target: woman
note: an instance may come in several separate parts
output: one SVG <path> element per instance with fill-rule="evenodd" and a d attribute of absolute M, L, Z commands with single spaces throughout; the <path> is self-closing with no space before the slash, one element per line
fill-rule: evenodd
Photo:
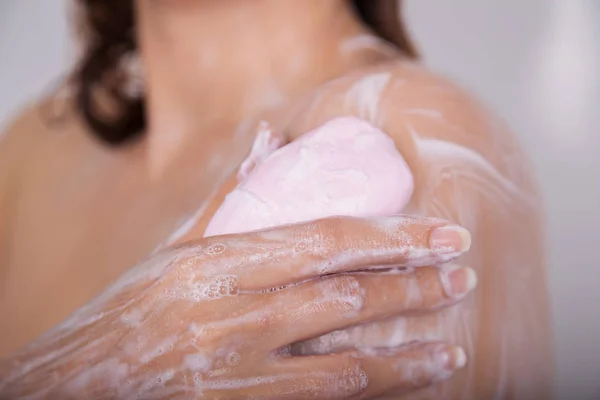
<path fill-rule="evenodd" d="M 288 0 L 197 2 L 81 0 L 86 47 L 74 80 L 76 92 L 59 121 L 32 110 L 17 120 L 0 145 L 1 261 L 5 291 L 0 307 L 4 327 L 1 354 L 9 355 L 0 373 L 7 377 L 0 393 L 30 397 L 165 398 L 241 398 L 337 398 L 405 395 L 409 398 L 546 398 L 550 396 L 552 350 L 537 198 L 527 165 L 509 133 L 463 92 L 414 63 L 415 52 L 396 18 L 396 1 Z M 414 172 L 416 189 L 408 210 L 415 219 L 392 218 L 386 225 L 366 220 L 334 220 L 271 231 L 202 241 L 161 253 L 127 274 L 107 291 L 106 287 L 158 246 L 201 237 L 204 225 L 230 186 L 227 180 L 249 149 L 258 121 L 265 120 L 291 140 L 339 115 L 354 115 L 368 120 L 390 135 Z M 401 248 L 411 242 L 419 252 L 398 251 L 387 263 L 423 266 L 406 275 L 335 275 L 276 291 L 267 290 L 319 276 L 314 265 L 337 254 L 297 255 L 292 248 L 299 234 L 339 244 L 338 251 Z M 459 223 L 473 232 L 473 250 L 461 261 L 474 267 L 480 279 L 476 292 L 455 306 L 431 313 L 424 312 L 460 300 L 469 289 L 469 269 L 458 269 L 455 287 L 446 288 L 443 276 L 454 270 L 427 267 L 427 259 L 406 259 L 430 247 L 429 236 L 446 223 L 417 216 L 440 217 Z M 209 299 L 182 289 L 182 282 L 213 285 L 217 272 L 235 265 L 233 278 L 217 285 L 219 296 Z M 368 304 L 352 319 L 340 320 L 347 294 Z M 467 249 L 458 229 L 442 229 L 442 239 L 458 252 Z M 357 256 L 335 272 L 354 270 L 384 262 L 380 259 Z M 454 343 L 466 350 L 469 365 L 441 384 L 430 385 L 465 363 Z M 307 305 L 313 319 L 288 318 Z M 77 310 L 68 320 L 29 345 L 24 345 Z M 405 290 L 418 284 L 421 301 L 412 301 Z M 334 294 L 325 307 L 313 299 L 323 292 Z M 134 78 L 137 56 L 143 71 L 141 86 Z M 216 196 L 205 209 L 199 207 L 216 191 Z M 34 107 L 47 111 L 54 102 Z M 77 309 L 101 292 L 87 307 Z M 426 384 L 424 391 L 406 393 Z"/>

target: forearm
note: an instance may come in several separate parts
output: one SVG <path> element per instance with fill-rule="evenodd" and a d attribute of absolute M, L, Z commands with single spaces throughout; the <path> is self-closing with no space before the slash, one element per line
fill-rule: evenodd
<path fill-rule="evenodd" d="M 16 354 L 3 358 L 0 362 L 0 399 L 42 399 L 59 398 L 63 399 L 76 398 L 90 398 L 89 389 L 97 379 L 101 379 L 97 371 L 92 369 L 86 374 L 86 368 L 99 363 L 100 358 L 91 354 L 93 344 L 80 340 L 69 341 L 67 337 L 63 339 L 48 333 L 42 338 L 27 346 Z M 105 392 L 110 388 L 104 387 Z"/>

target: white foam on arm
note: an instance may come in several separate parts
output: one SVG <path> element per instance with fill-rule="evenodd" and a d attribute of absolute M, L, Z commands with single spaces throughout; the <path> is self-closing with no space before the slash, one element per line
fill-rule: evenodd
<path fill-rule="evenodd" d="M 254 169 L 239 176 L 243 179 L 226 198 L 211 220 L 205 232 L 205 237 L 233 233 L 237 233 L 334 216 L 352 216 L 359 217 L 392 215 L 401 211 L 408 202 L 413 193 L 414 181 L 411 171 L 390 137 L 364 120 L 352 117 L 339 117 L 304 135 L 295 141 L 275 150 L 268 145 L 255 146 L 248 159 L 260 161 L 252 164 Z M 268 129 L 262 129 L 256 140 L 259 144 L 273 136 Z M 266 149 L 272 152 L 268 155 L 255 153 Z"/>

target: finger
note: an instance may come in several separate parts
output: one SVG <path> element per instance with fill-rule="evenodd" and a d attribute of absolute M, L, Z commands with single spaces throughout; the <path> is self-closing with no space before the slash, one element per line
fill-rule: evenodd
<path fill-rule="evenodd" d="M 286 376 L 298 376 L 292 389 L 306 391 L 301 393 L 305 398 L 334 399 L 356 398 L 369 399 L 392 393 L 407 393 L 448 378 L 457 370 L 466 365 L 466 356 L 462 348 L 441 343 L 419 343 L 392 350 L 374 350 L 366 352 L 351 352 L 322 356 L 296 357 L 277 360 L 275 368 L 278 374 Z"/>
<path fill-rule="evenodd" d="M 206 253 L 219 258 L 219 264 L 214 267 L 214 273 L 232 273 L 238 277 L 241 289 L 255 290 L 297 283 L 323 275 L 348 271 L 354 271 L 375 267 L 404 266 L 423 266 L 446 262 L 455 258 L 470 248 L 470 234 L 463 228 L 435 218 L 395 216 L 383 218 L 359 218 L 345 217 L 331 218 L 244 234 L 209 238 L 205 239 Z"/>
<path fill-rule="evenodd" d="M 443 335 L 440 329 L 440 313 L 430 313 L 416 316 L 410 316 L 402 315 L 369 323 L 357 325 L 346 329 L 333 331 L 315 338 L 293 344 L 285 349 L 290 355 L 300 356 L 329 354 L 364 348 L 399 347 L 411 342 L 426 340 L 442 340 Z"/>
<path fill-rule="evenodd" d="M 477 279 L 473 269 L 463 267 L 447 266 L 442 268 L 434 267 L 426 267 L 418 268 L 411 272 L 392 274 L 370 273 L 346 275 L 336 275 L 320 280 L 316 280 L 276 293 L 268 294 L 272 297 L 269 308 L 278 314 L 273 331 L 278 332 L 277 340 L 272 343 L 279 347 L 291 343 L 316 337 L 326 333 L 376 320 L 380 320 L 403 314 L 430 311 L 453 304 L 461 299 L 476 286 Z"/>

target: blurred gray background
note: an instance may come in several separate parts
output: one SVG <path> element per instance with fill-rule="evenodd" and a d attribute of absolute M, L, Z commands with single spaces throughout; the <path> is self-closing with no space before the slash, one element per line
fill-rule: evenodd
<path fill-rule="evenodd" d="M 559 399 L 600 399 L 600 210 L 600 103 L 600 0 L 405 0 L 408 20 L 428 64 L 463 85 L 508 121 L 531 156 L 545 196 L 548 219 L 548 238 L 558 360 Z M 66 0 L 1 0 L 0 5 L 0 131 L 10 115 L 41 92 L 50 88 L 55 79 L 67 70 L 74 56 L 67 24 Z"/>

